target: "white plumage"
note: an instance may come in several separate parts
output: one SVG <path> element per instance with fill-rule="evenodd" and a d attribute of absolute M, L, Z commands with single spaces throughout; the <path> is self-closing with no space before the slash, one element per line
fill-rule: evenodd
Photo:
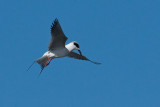
<path fill-rule="evenodd" d="M 44 55 L 40 58 L 35 61 L 34 62 L 28 69 L 29 70 L 32 65 L 36 62 L 41 65 L 41 70 L 40 75 L 41 73 L 44 68 L 45 67 L 49 65 L 52 60 L 52 59 L 57 58 L 68 56 L 69 57 L 77 59 L 86 60 L 96 64 L 101 64 L 97 62 L 95 62 L 90 60 L 84 56 L 82 54 L 80 50 L 79 44 L 75 41 L 72 42 L 66 45 L 65 46 L 65 42 L 66 42 L 68 38 L 65 36 L 59 23 L 58 19 L 55 19 L 54 23 L 52 23 L 51 30 L 51 39 L 48 47 L 48 51 L 44 53 Z M 79 54 L 72 51 L 74 50 L 76 50 L 74 49 L 78 50 Z"/>

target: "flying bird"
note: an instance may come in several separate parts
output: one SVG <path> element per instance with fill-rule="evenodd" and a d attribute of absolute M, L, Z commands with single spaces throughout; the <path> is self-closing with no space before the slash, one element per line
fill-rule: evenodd
<path fill-rule="evenodd" d="M 70 44 L 65 45 L 65 43 L 67 40 L 68 39 L 63 32 L 61 27 L 57 18 L 54 21 L 54 23 L 52 23 L 51 28 L 51 39 L 48 47 L 48 51 L 44 53 L 44 55 L 38 59 L 33 62 L 33 64 L 27 69 L 29 70 L 32 65 L 36 62 L 41 66 L 41 70 L 40 74 L 41 74 L 44 68 L 49 65 L 51 61 L 55 58 L 67 57 L 74 58 L 76 59 L 89 61 L 95 64 L 102 64 L 97 62 L 92 61 L 86 57 L 82 55 L 79 44 L 75 41 L 68 43 Z M 72 51 L 74 50 L 78 50 L 79 54 L 75 52 Z"/>

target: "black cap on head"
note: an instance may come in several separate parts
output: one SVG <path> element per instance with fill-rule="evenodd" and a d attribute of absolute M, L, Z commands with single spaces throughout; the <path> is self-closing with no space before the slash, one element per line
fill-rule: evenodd
<path fill-rule="evenodd" d="M 74 41 L 74 45 L 78 48 L 80 48 L 79 44 L 75 42 Z"/>

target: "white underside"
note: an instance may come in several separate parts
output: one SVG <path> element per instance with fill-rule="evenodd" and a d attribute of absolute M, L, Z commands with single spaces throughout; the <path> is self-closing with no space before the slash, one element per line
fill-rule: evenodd
<path fill-rule="evenodd" d="M 75 49 L 77 48 L 73 45 L 73 43 L 72 42 L 68 44 L 64 47 L 55 49 L 56 50 L 50 51 L 45 52 L 43 56 L 46 56 L 54 58 L 64 57 L 68 55 L 69 53 L 70 52 L 74 50 Z"/>
<path fill-rule="evenodd" d="M 67 56 L 69 52 L 66 48 L 62 48 L 62 49 L 55 50 L 53 51 L 49 51 L 45 52 L 43 56 L 54 57 L 54 58 Z"/>

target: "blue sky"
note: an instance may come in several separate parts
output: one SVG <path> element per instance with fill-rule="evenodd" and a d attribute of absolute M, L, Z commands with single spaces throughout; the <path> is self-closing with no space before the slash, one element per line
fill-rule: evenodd
<path fill-rule="evenodd" d="M 160 1 L 158 0 L 151 1 L 151 0 L 93 0 L 44 0 L 46 1 L 38 0 L 11 0 L 0 0 L 0 47 L 1 51 L 0 56 L 1 61 L 0 80 L 0 107 L 159 107 L 160 105 L 160 65 L 160 30 L 159 32 L 160 20 L 159 8 Z M 36 63 L 28 73 L 26 70 L 31 63 L 36 59 L 42 56 L 44 52 L 48 50 L 48 43 L 51 37 L 50 34 L 50 25 L 55 18 L 58 18 L 64 32 L 69 39 L 68 39 L 67 43 L 76 40 L 80 45 L 81 50 L 84 55 L 93 60 L 101 62 L 103 65 L 95 65 L 89 62 L 66 58 L 52 60 L 51 65 L 45 68 L 41 76 L 37 78 L 40 71 L 40 66 Z"/>

